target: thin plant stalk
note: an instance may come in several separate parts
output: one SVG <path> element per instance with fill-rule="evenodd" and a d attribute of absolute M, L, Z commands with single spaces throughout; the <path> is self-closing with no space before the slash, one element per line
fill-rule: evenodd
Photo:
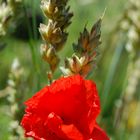
<path fill-rule="evenodd" d="M 118 45 L 118 48 L 117 46 L 113 55 L 112 59 L 108 72 L 105 82 L 103 89 L 102 95 L 101 96 L 101 100 L 103 108 L 103 112 L 105 111 L 106 107 L 107 98 L 111 89 L 111 85 L 116 71 L 117 66 L 119 62 L 119 60 L 123 50 L 123 46 L 124 48 L 122 41 L 121 44 Z"/>

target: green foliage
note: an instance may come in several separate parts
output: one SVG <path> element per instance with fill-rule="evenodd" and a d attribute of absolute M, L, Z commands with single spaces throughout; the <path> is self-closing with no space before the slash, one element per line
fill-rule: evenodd
<path fill-rule="evenodd" d="M 116 105 L 118 100 L 122 95 L 125 85 L 127 82 L 127 70 L 129 63 L 129 55 L 125 48 L 127 42 L 126 38 L 127 34 L 123 33 L 119 38 L 117 37 L 118 31 L 111 32 L 117 25 L 119 20 L 122 16 L 124 12 L 124 5 L 127 5 L 128 1 L 126 0 L 120 0 L 116 1 L 112 0 L 104 0 L 100 1 L 96 0 L 89 0 L 90 3 L 85 3 L 84 0 L 72 0 L 68 2 L 71 7 L 71 11 L 73 11 L 74 15 L 72 19 L 72 23 L 68 29 L 69 37 L 65 47 L 62 52 L 57 53 L 61 59 L 72 56 L 72 43 L 77 41 L 79 34 L 83 29 L 86 24 L 86 29 L 84 30 L 84 34 L 88 34 L 87 29 L 90 29 L 98 18 L 103 12 L 106 7 L 107 9 L 104 18 L 103 18 L 101 30 L 102 32 L 102 44 L 100 48 L 100 55 L 98 58 L 97 67 L 88 77 L 96 82 L 101 100 L 102 112 L 100 116 L 99 123 L 103 125 L 104 128 L 110 136 L 112 140 L 139 140 L 138 132 L 128 127 L 124 129 L 117 130 L 114 126 L 115 115 L 116 111 Z M 47 84 L 47 77 L 46 70 L 49 67 L 46 63 L 42 61 L 40 56 L 39 47 L 41 40 L 37 36 L 38 32 L 37 25 L 37 13 L 42 19 L 43 15 L 40 10 L 40 1 L 29 0 L 25 0 L 23 8 L 24 18 L 16 19 L 18 24 L 19 20 L 25 24 L 29 32 L 23 32 L 20 34 L 28 34 L 29 38 L 27 40 L 17 39 L 14 35 L 9 33 L 8 35 L 1 39 L 0 48 L 0 90 L 4 89 L 7 86 L 8 76 L 10 69 L 11 64 L 14 58 L 17 56 L 22 66 L 25 70 L 26 80 L 25 78 L 26 84 L 25 91 L 27 94 L 25 98 L 30 97 L 37 91 L 42 87 Z M 0 98 L 0 139 L 4 140 L 8 140 L 10 134 L 9 129 L 10 119 L 8 115 L 7 103 L 7 97 L 5 98 Z M 99 45 L 100 32 L 101 31 L 97 31 L 97 40 L 94 44 Z M 29 14 L 28 10 L 29 8 L 32 14 L 34 15 L 30 22 L 30 19 L 26 16 Z M 54 73 L 54 77 L 58 78 L 60 74 L 60 69 Z M 81 35 L 78 44 L 82 38 L 85 37 Z M 5 45 L 4 49 L 2 46 L 3 41 Z M 63 66 L 63 61 L 59 64 Z"/>

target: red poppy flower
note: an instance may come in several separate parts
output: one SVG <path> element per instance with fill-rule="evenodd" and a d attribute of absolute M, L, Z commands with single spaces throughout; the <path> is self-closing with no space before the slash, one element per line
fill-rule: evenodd
<path fill-rule="evenodd" d="M 34 138 L 34 140 L 109 140 L 109 139 L 103 130 L 96 124 L 96 119 L 100 111 L 100 104 L 95 83 L 91 82 L 93 81 L 83 79 L 80 75 L 76 75 L 68 77 L 64 78 L 61 78 L 57 80 L 49 86 L 45 87 L 35 95 L 27 101 L 25 103 L 27 107 L 25 111 L 27 111 L 23 118 L 21 124 L 25 130 L 25 136 Z"/>

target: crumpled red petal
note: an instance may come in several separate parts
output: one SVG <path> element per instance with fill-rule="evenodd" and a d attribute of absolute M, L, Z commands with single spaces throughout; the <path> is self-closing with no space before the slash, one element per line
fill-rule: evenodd
<path fill-rule="evenodd" d="M 98 94 L 95 83 L 89 80 L 85 80 L 79 75 L 75 75 L 68 77 L 63 77 L 57 80 L 50 85 L 45 87 L 37 93 L 31 98 L 25 102 L 26 106 L 27 106 L 25 112 L 27 113 L 23 117 L 21 124 L 25 130 L 25 134 L 27 137 L 31 137 L 35 140 L 102 140 L 109 140 L 105 133 L 96 123 L 96 119 L 100 112 L 100 104 Z"/>

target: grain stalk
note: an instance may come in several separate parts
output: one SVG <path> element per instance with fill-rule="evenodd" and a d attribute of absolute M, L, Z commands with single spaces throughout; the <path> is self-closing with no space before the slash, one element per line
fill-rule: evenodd
<path fill-rule="evenodd" d="M 12 23 L 13 16 L 14 18 L 18 13 L 19 7 L 21 6 L 22 0 L 8 0 L 5 2 L 0 2 L 0 12 L 1 10 L 0 15 L 0 38 L 6 35 L 7 33 L 9 25 Z"/>
<path fill-rule="evenodd" d="M 135 98 L 139 96 L 138 87 L 140 84 L 140 17 L 140 1 L 138 0 L 130 0 L 129 5 L 125 12 L 123 17 L 120 22 L 119 27 L 122 31 L 128 34 L 127 38 L 126 49 L 128 52 L 129 58 L 129 62 L 126 77 L 126 83 L 125 81 L 123 92 L 121 97 L 118 101 L 115 119 L 115 124 L 116 128 L 120 128 L 121 127 L 125 131 L 126 128 L 130 128 L 129 125 L 130 120 L 132 120 L 131 115 L 131 113 L 136 111 L 136 108 L 131 108 L 132 104 L 138 102 L 136 103 L 140 102 L 139 98 Z M 131 130 L 134 129 L 135 129 L 135 126 L 133 124 L 133 128 L 131 124 Z"/>
<path fill-rule="evenodd" d="M 86 77 L 92 70 L 95 66 L 96 59 L 98 54 L 98 47 L 101 43 L 101 29 L 100 31 L 101 26 L 102 16 L 93 26 L 90 32 L 86 29 L 88 28 L 84 28 L 84 31 L 81 33 L 77 44 L 73 44 L 73 48 L 74 52 L 71 58 L 66 58 L 65 61 L 65 66 L 60 67 L 61 70 L 63 74 L 67 76 L 72 75 L 79 74 L 84 77 Z"/>
<path fill-rule="evenodd" d="M 48 63 L 50 67 L 50 71 L 48 74 L 48 78 L 51 82 L 52 76 L 52 74 L 56 69 L 58 65 L 60 60 L 58 55 L 57 52 L 61 50 L 66 42 L 68 35 L 67 30 L 66 32 L 67 27 L 71 24 L 71 17 L 74 15 L 70 12 L 69 11 L 70 7 L 68 5 L 67 7 L 68 0 L 42 0 L 41 3 L 41 8 L 46 18 L 47 16 L 48 18 L 48 23 L 47 25 L 43 24 L 40 24 L 40 26 L 39 30 L 41 34 L 42 38 L 44 42 L 45 43 L 41 44 L 41 53 L 44 60 Z"/>
<path fill-rule="evenodd" d="M 9 112 L 8 113 L 11 119 L 9 129 L 10 133 L 9 138 L 9 140 L 28 140 L 24 138 L 24 135 L 23 130 L 20 125 L 21 118 L 23 114 L 24 107 L 23 105 L 23 101 L 25 97 L 25 95 L 24 93 L 26 88 L 25 87 L 24 78 L 25 80 L 24 70 L 21 66 L 18 59 L 14 59 L 14 60 L 11 67 L 7 84 L 7 87 L 5 89 L 0 91 L 0 98 L 6 98 L 8 101 Z"/>

